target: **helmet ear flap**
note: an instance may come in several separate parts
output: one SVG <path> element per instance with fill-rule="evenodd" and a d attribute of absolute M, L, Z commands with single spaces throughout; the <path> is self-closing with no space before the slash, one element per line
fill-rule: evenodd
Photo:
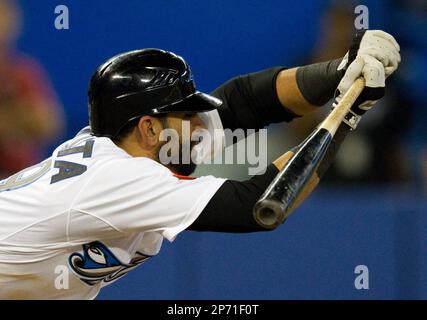
<path fill-rule="evenodd" d="M 127 123 L 136 117 L 171 112 L 200 112 L 214 109 L 221 104 L 219 100 L 196 91 L 195 86 L 190 68 L 183 58 L 171 52 L 158 49 L 143 49 L 128 52 L 115 56 L 100 66 L 91 78 L 88 95 L 90 124 L 93 135 L 114 138 Z"/>

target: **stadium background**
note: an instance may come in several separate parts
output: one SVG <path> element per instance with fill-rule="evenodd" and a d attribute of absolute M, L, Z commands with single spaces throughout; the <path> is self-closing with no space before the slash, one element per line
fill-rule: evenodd
<path fill-rule="evenodd" d="M 399 71 L 399 90 L 413 99 L 409 124 L 401 136 L 407 156 L 408 179 L 401 183 L 352 183 L 344 185 L 324 183 L 281 228 L 272 233 L 241 235 L 187 232 L 180 235 L 173 244 L 165 243 L 159 255 L 102 291 L 99 299 L 366 299 L 427 298 L 426 221 L 427 203 L 424 177 L 425 164 L 427 107 L 425 103 L 427 40 L 418 36 L 427 32 L 426 11 L 417 13 L 402 1 L 374 0 L 362 2 L 369 7 L 371 29 L 381 28 L 394 34 L 404 48 L 403 59 L 408 58 Z M 98 64 L 117 53 L 138 48 L 155 47 L 173 51 L 185 57 L 191 65 L 199 90 L 209 91 L 231 77 L 277 65 L 294 66 L 305 63 L 318 42 L 323 16 L 333 3 L 321 0 L 294 1 L 272 0 L 264 1 L 244 0 L 222 1 L 171 0 L 147 1 L 129 0 L 75 1 L 20 1 L 24 16 L 24 29 L 19 41 L 19 49 L 37 59 L 47 70 L 66 112 L 67 130 L 58 141 L 72 136 L 87 123 L 87 107 L 86 96 L 88 79 Z M 271 127 L 268 148 L 270 161 L 293 144 L 286 139 L 286 129 Z M 197 174 L 211 173 L 242 180 L 246 171 L 241 166 L 201 167 Z M 70 9 L 70 29 L 61 31 L 54 28 L 54 8 L 61 3 Z M 356 265 L 367 265 L 370 277 L 369 290 L 356 290 L 354 285 Z"/>

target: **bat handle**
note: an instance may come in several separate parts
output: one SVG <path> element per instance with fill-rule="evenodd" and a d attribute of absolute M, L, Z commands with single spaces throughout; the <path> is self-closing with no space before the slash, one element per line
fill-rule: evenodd
<path fill-rule="evenodd" d="M 365 87 L 365 81 L 363 77 L 358 77 L 338 104 L 332 111 L 325 120 L 321 123 L 320 128 L 324 128 L 330 132 L 333 137 L 337 130 L 344 118 L 350 110 L 352 106 Z"/>

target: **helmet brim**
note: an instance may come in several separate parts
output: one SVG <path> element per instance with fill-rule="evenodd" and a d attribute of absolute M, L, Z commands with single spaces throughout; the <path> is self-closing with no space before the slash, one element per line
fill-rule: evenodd
<path fill-rule="evenodd" d="M 174 112 L 178 112 L 193 113 L 204 112 L 214 110 L 221 106 L 223 102 L 219 99 L 211 95 L 197 91 L 184 99 L 175 103 L 164 106 L 160 108 L 156 108 L 152 110 L 152 114 L 160 114 Z"/>

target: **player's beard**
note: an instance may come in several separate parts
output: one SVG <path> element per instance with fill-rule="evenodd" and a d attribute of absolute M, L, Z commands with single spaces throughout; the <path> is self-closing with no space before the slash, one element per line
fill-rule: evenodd
<path fill-rule="evenodd" d="M 173 158 L 177 160 L 170 163 L 166 165 L 172 172 L 179 175 L 188 176 L 192 174 L 196 170 L 197 164 L 193 162 L 193 160 L 191 156 L 193 148 L 201 141 L 190 141 L 189 151 L 187 145 L 184 151 L 183 141 L 182 140 L 182 136 L 179 136 L 179 155 L 173 155 Z M 159 119 L 162 123 L 163 129 L 171 129 L 169 125 L 167 117 L 159 117 Z M 190 158 L 188 163 L 182 163 L 184 152 L 186 153 L 189 152 Z M 159 155 L 161 147 L 169 141 L 165 141 L 158 147 L 157 154 Z M 172 163 L 177 162 L 179 163 Z"/>
<path fill-rule="evenodd" d="M 174 164 L 172 163 L 168 166 L 175 174 L 187 176 L 191 175 L 196 170 L 197 164 L 194 163 L 191 156 L 190 157 L 190 163 L 186 164 L 181 163 Z M 192 141 L 190 145 L 190 156 L 194 146 L 199 142 L 193 141 Z M 183 147 L 182 143 L 180 143 L 179 150 L 181 156 L 180 159 L 182 162 Z"/>

